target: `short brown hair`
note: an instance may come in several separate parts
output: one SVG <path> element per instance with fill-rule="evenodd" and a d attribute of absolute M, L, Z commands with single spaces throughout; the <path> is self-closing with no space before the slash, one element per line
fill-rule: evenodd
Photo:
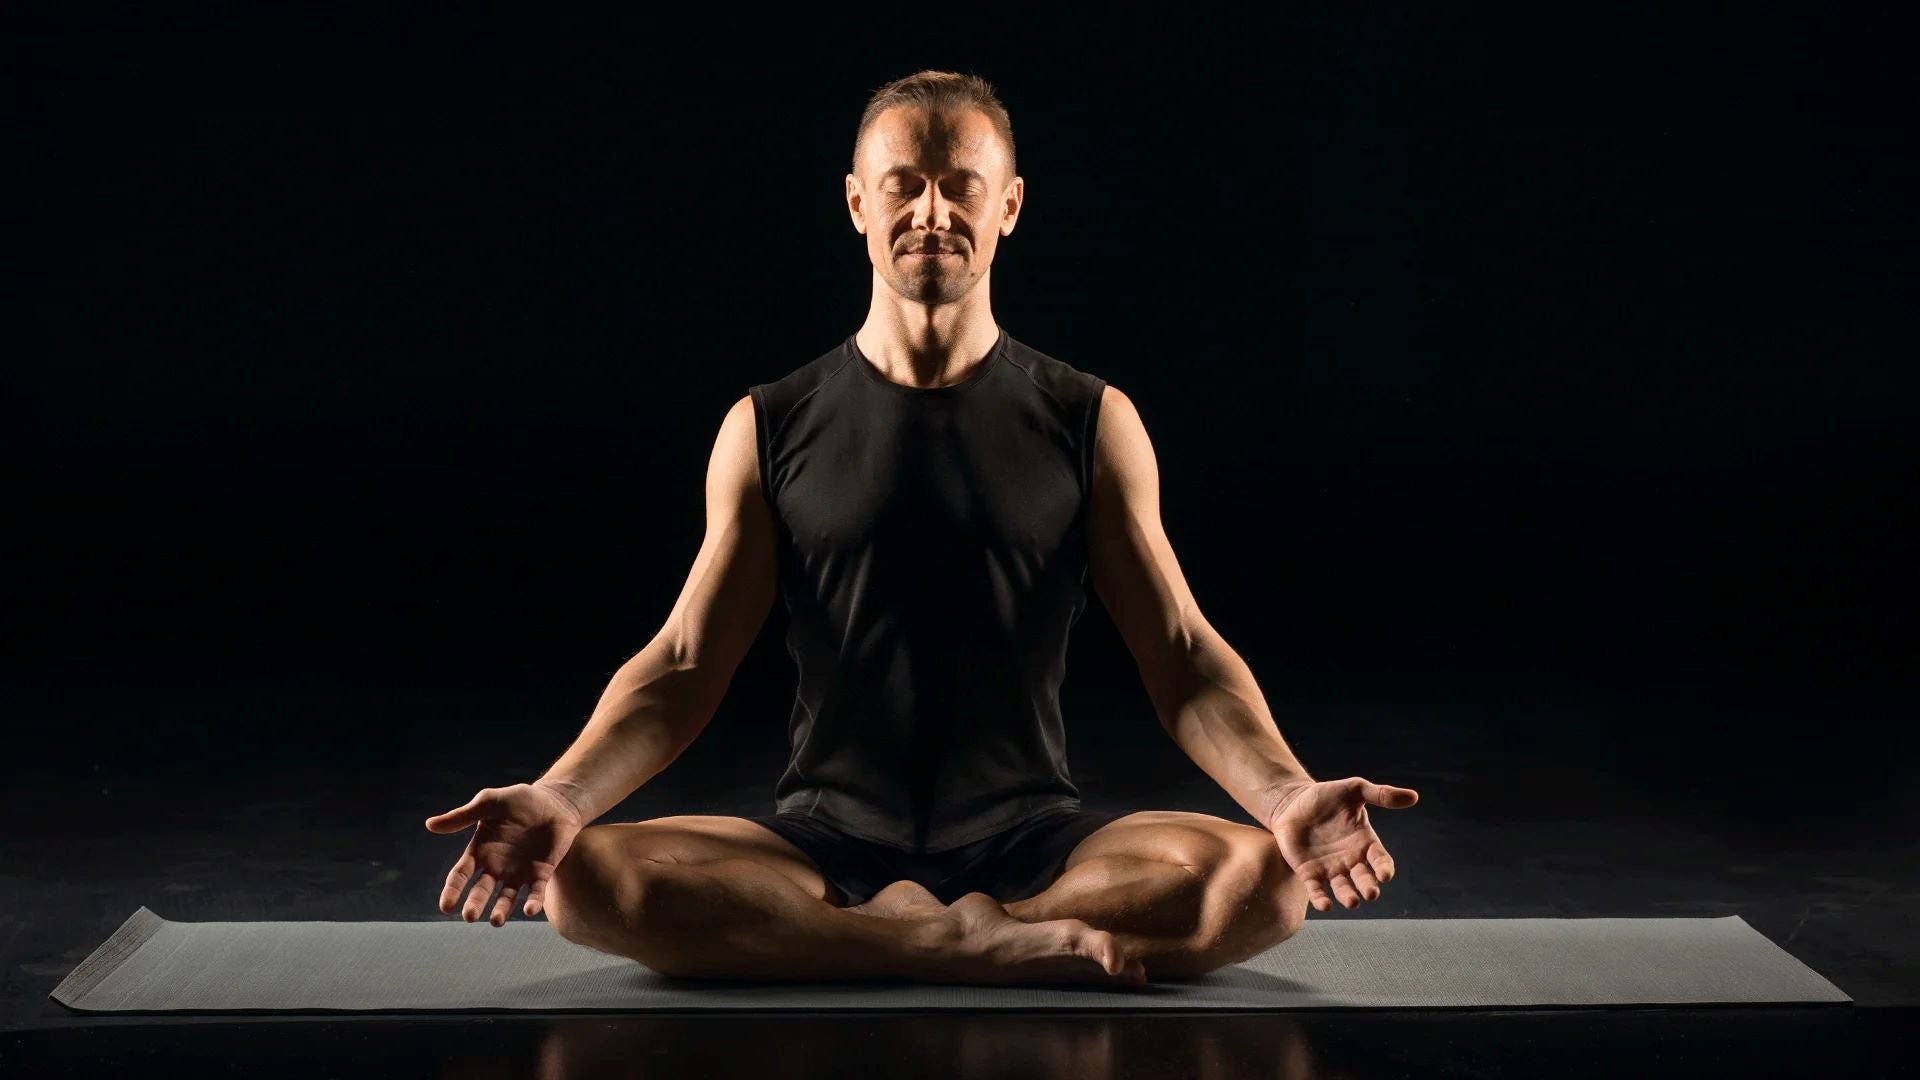
<path fill-rule="evenodd" d="M 857 173 L 861 144 L 867 130 L 878 115 L 890 107 L 907 105 L 939 111 L 969 107 L 977 109 L 988 117 L 1007 147 L 1009 175 L 1017 175 L 1013 135 L 1009 116 L 991 83 L 977 75 L 934 70 L 924 70 L 887 83 L 875 90 L 864 110 L 856 135 L 853 164 Z"/>

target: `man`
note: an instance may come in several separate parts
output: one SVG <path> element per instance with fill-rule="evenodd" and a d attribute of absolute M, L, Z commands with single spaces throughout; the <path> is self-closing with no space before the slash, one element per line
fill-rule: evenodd
<path fill-rule="evenodd" d="M 660 634 L 616 674 L 579 738 L 538 782 L 488 790 L 426 823 L 436 833 L 478 827 L 446 882 L 439 908 L 474 922 L 499 886 L 489 921 L 501 926 L 524 889 L 526 915 L 544 911 L 562 936 L 675 975 L 773 980 L 899 978 L 981 983 L 1081 981 L 1125 985 L 1200 974 L 1269 949 L 1299 929 L 1308 903 L 1323 911 L 1375 898 L 1395 868 L 1368 821 L 1367 806 L 1409 807 L 1417 793 L 1360 779 L 1315 782 L 1288 750 L 1248 669 L 1197 609 L 1159 520 L 1157 462 L 1138 413 L 1120 390 L 1008 337 L 991 316 L 989 275 L 999 240 L 1013 231 L 1025 196 L 1006 112 L 984 79 L 926 70 L 878 89 L 862 117 L 844 197 L 873 267 L 870 312 L 843 345 L 738 400 L 721 424 L 706 477 L 707 536 Z M 1089 574 L 1134 657 L 1163 727 L 1262 827 L 1189 812 L 1087 813 L 1068 777 L 1058 701 L 1068 630 L 1081 613 Z M 779 589 L 792 615 L 788 646 L 800 669 L 789 767 L 776 788 L 776 813 L 754 818 L 692 815 L 587 827 L 678 756 L 709 720 Z"/>

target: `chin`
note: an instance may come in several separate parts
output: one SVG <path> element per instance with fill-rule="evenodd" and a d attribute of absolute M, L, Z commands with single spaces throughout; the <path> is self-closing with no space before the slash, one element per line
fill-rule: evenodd
<path fill-rule="evenodd" d="M 888 281 L 894 291 L 904 298 L 923 303 L 934 303 L 957 298 L 965 289 L 956 289 L 953 281 L 941 275 L 897 275 L 887 275 Z"/>

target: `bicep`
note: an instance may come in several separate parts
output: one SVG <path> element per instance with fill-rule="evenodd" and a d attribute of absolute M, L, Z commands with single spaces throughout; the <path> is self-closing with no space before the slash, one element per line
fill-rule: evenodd
<path fill-rule="evenodd" d="M 773 520 L 759 484 L 754 411 L 749 397 L 736 402 L 723 420 L 710 457 L 705 486 L 706 524 L 704 539 L 661 634 L 679 665 L 711 669 L 725 678 L 730 677 L 762 627 L 773 602 L 777 574 Z"/>
<path fill-rule="evenodd" d="M 1195 648 L 1211 630 L 1199 610 L 1165 532 L 1160 515 L 1160 491 L 1157 458 L 1140 416 L 1126 395 L 1109 385 L 1104 391 L 1096 434 L 1095 459 L 1089 519 L 1089 560 L 1094 587 L 1139 666 L 1151 694 L 1175 685 L 1192 673 Z"/>

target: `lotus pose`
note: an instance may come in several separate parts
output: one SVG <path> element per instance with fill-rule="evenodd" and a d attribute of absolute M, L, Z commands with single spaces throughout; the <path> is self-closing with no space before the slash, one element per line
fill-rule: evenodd
<path fill-rule="evenodd" d="M 503 926 L 516 902 L 568 939 L 677 976 L 736 979 L 1137 984 L 1199 975 L 1277 946 L 1301 927 L 1306 909 L 1356 908 L 1395 876 L 1367 809 L 1412 807 L 1417 792 L 1353 778 L 1316 782 L 1283 741 L 1248 667 L 1200 613 L 1160 523 L 1157 458 L 1136 408 L 1118 388 L 1010 337 L 990 312 L 990 266 L 1024 205 L 1010 122 L 991 85 L 974 76 L 927 70 L 879 88 L 858 124 L 844 203 L 873 268 L 866 320 L 837 347 L 740 397 L 720 423 L 705 481 L 707 534 L 661 631 L 616 673 L 576 741 L 536 782 L 489 789 L 425 823 L 434 832 L 474 831 L 441 892 L 440 911 Z M 1069 629 L 1083 612 L 1088 578 L 1126 641 L 1164 730 L 1258 825 L 1185 811 L 1098 812 L 1085 809 L 1069 774 L 1059 699 Z M 706 725 L 779 594 L 790 616 L 786 645 L 798 668 L 789 760 L 767 816 L 689 815 L 589 824 L 669 765 Z M 742 264 L 789 274 L 793 252 L 746 245 Z"/>

